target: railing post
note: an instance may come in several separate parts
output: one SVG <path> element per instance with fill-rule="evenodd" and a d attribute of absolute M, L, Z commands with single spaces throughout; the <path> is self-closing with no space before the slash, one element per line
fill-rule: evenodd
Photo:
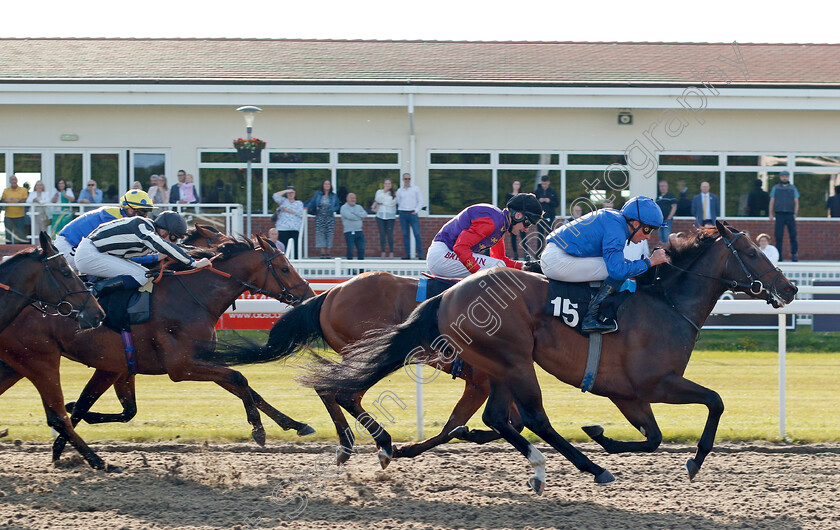
<path fill-rule="evenodd" d="M 424 415 L 423 390 L 423 364 L 417 364 L 416 366 L 416 418 L 417 440 L 419 441 L 424 439 L 423 427 Z"/>
<path fill-rule="evenodd" d="M 779 433 L 781 438 L 785 440 L 786 432 L 786 417 L 785 413 L 786 405 L 786 314 L 778 314 L 778 339 L 779 371 Z"/>

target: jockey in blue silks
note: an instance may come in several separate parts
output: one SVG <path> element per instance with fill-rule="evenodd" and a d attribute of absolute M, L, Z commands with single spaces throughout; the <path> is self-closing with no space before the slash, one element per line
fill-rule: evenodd
<path fill-rule="evenodd" d="M 153 202 L 145 191 L 132 189 L 119 199 L 120 207 L 105 206 L 86 212 L 69 223 L 60 231 L 55 240 L 55 245 L 64 255 L 68 263 L 74 270 L 78 270 L 75 261 L 75 252 L 81 240 L 101 225 L 107 222 L 128 217 L 139 216 L 146 217 L 153 207 Z"/>
<path fill-rule="evenodd" d="M 541 256 L 541 268 L 548 278 L 569 282 L 603 281 L 602 286 L 590 304 L 581 326 L 584 333 L 609 333 L 617 330 L 617 322 L 601 314 L 600 307 L 604 299 L 617 291 L 625 280 L 642 274 L 651 267 L 667 261 L 667 255 L 663 249 L 656 249 L 650 257 L 632 261 L 625 259 L 623 249 L 630 242 L 637 243 L 649 239 L 652 232 L 663 225 L 663 216 L 661 210 L 653 200 L 647 197 L 639 196 L 629 200 L 620 211 L 609 208 L 592 212 L 560 227 L 548 235 L 546 247 Z"/>

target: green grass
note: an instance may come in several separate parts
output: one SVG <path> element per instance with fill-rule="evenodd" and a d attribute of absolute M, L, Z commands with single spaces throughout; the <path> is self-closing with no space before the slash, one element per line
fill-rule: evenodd
<path fill-rule="evenodd" d="M 78 432 L 87 440 L 119 440 L 136 441 L 179 440 L 245 441 L 251 433 L 240 401 L 213 383 L 202 382 L 173 383 L 164 376 L 137 376 L 138 414 L 129 424 L 81 425 Z M 736 352 L 696 350 L 685 376 L 720 393 L 727 407 L 718 430 L 717 440 L 778 440 L 778 356 L 774 351 Z M 840 372 L 840 347 L 829 353 L 789 353 L 787 359 L 787 439 L 805 442 L 840 441 L 840 424 L 837 420 L 836 404 L 840 402 L 840 386 L 836 377 Z M 314 427 L 319 433 L 303 439 L 282 430 L 263 415 L 269 439 L 292 440 L 335 440 L 335 431 L 320 401 L 310 389 L 298 386 L 293 377 L 301 370 L 300 364 L 272 364 L 242 368 L 252 387 L 283 412 Z M 587 440 L 579 426 L 591 423 L 602 423 L 610 436 L 622 439 L 640 439 L 608 399 L 582 393 L 544 373 L 540 374 L 546 409 L 557 431 L 572 440 Z M 9 428 L 11 433 L 0 444 L 16 439 L 49 441 L 50 437 L 40 400 L 32 385 L 24 380 L 0 397 L 0 429 Z M 394 416 L 394 423 L 384 420 L 384 425 L 398 441 L 415 439 L 415 384 L 400 371 L 375 386 L 367 395 L 364 406 L 375 413 L 371 404 L 382 392 L 391 391 L 406 405 L 404 410 L 390 400 L 385 408 Z M 706 419 L 706 408 L 698 405 L 653 405 L 654 410 L 666 440 L 696 442 Z M 424 387 L 425 401 L 424 429 L 426 437 L 438 432 L 464 388 L 463 383 L 443 374 Z M 67 402 L 76 398 L 93 370 L 64 360 L 61 373 Z M 121 409 L 110 390 L 94 408 L 101 412 L 116 412 Z M 798 332 L 789 334 L 789 346 L 803 336 L 806 343 L 822 336 Z M 704 347 L 718 340 L 718 332 L 704 332 L 700 346 Z M 470 427 L 482 428 L 480 413 L 469 422 Z"/>
<path fill-rule="evenodd" d="M 727 330 L 703 330 L 696 350 L 743 351 L 759 352 L 764 351 L 777 351 L 778 332 L 774 330 L 753 330 L 749 331 Z M 816 353 L 833 353 L 840 352 L 840 333 L 813 333 L 810 327 L 800 326 L 795 331 L 787 331 L 787 352 Z"/>

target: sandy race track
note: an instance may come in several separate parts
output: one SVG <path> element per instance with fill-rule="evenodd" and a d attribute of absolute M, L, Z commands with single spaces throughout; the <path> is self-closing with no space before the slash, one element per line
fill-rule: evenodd
<path fill-rule="evenodd" d="M 840 528 L 840 444 L 786 445 L 764 444 L 723 444 L 715 448 L 695 481 L 690 483 L 682 466 L 693 449 L 683 445 L 667 445 L 654 454 L 608 455 L 592 444 L 581 445 L 594 461 L 610 470 L 619 480 L 608 486 L 596 486 L 590 476 L 578 473 L 558 454 L 541 446 L 548 458 L 548 484 L 543 498 L 531 493 L 525 484 L 532 471 L 525 459 L 505 445 L 452 444 L 412 460 L 395 460 L 386 471 L 380 470 L 371 446 L 363 446 L 338 476 L 331 465 L 335 445 L 322 443 L 295 444 L 275 443 L 264 448 L 243 444 L 100 443 L 91 445 L 107 462 L 124 467 L 123 474 L 109 475 L 91 470 L 70 450 L 59 467 L 52 467 L 47 444 L 0 444 L 0 528 L 313 528 L 414 528 L 418 529 L 495 528 L 780 528 Z"/>

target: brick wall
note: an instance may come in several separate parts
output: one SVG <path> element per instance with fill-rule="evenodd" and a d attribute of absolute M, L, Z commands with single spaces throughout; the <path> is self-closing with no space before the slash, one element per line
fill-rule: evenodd
<path fill-rule="evenodd" d="M 840 220 L 809 220 L 797 222 L 799 249 L 798 256 L 800 260 L 840 260 Z M 375 218 L 370 217 L 364 220 L 363 228 L 366 241 L 366 257 L 371 258 L 379 257 L 380 252 L 378 231 Z M 747 231 L 753 237 L 763 232 L 769 234 L 773 239 L 774 223 L 767 220 L 756 220 L 734 219 L 731 224 L 739 229 Z M 448 219 L 435 217 L 420 217 L 420 226 L 423 245 L 427 248 L 435 234 Z M 346 247 L 340 219 L 337 219 L 333 245 L 331 252 L 332 257 L 346 257 Z M 254 232 L 266 232 L 271 225 L 270 218 L 265 215 L 251 219 Z M 395 256 L 403 257 L 402 233 L 397 219 L 394 230 L 395 248 Z M 308 222 L 310 256 L 317 257 L 318 253 L 314 246 L 314 218 L 309 217 Z M 674 231 L 687 231 L 693 227 L 693 220 L 677 219 L 674 224 Z M 11 255 L 27 245 L 0 245 L 0 256 Z M 786 232 L 785 235 L 785 259 L 789 259 L 790 248 Z M 509 246 L 509 238 L 505 241 Z"/>

